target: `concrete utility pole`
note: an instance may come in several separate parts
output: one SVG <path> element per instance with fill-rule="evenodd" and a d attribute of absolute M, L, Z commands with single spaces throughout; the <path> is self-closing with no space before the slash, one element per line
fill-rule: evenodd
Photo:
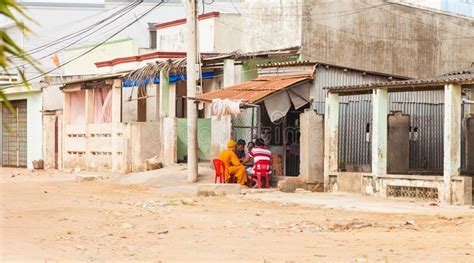
<path fill-rule="evenodd" d="M 196 0 L 185 0 L 186 16 L 187 21 L 186 26 L 187 58 L 187 97 L 196 97 L 196 84 L 199 66 L 198 64 L 197 37 L 197 4 Z M 187 148 L 188 178 L 188 182 L 196 182 L 198 174 L 197 141 L 197 107 L 193 100 L 187 99 L 187 129 L 188 143 Z"/>

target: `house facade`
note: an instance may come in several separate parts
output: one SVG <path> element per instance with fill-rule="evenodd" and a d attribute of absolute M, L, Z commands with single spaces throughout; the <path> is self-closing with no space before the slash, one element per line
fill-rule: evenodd
<path fill-rule="evenodd" d="M 355 0 L 341 2 L 299 0 L 277 1 L 252 1 L 241 1 L 241 21 L 227 24 L 226 26 L 246 32 L 242 35 L 242 51 L 253 51 L 296 46 L 302 46 L 302 59 L 319 61 L 377 72 L 412 77 L 430 77 L 443 74 L 454 69 L 470 67 L 474 59 L 474 48 L 472 28 L 473 18 L 400 1 L 380 0 L 364 2 Z"/>

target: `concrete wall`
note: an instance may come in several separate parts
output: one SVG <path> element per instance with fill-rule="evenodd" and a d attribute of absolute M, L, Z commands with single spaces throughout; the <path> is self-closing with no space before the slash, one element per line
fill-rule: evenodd
<path fill-rule="evenodd" d="M 117 170 L 124 172 L 137 172 L 146 170 L 146 160 L 155 156 L 161 157 L 160 126 L 158 122 L 150 122 L 136 123 L 119 123 L 115 124 L 111 123 L 103 124 L 71 125 L 65 125 L 63 158 L 64 158 L 63 168 L 78 168 L 97 171 L 108 171 L 112 170 L 113 158 L 116 158 Z M 114 138 L 112 135 L 113 125 L 116 125 L 115 130 L 118 135 Z M 113 156 L 116 151 L 116 157 Z"/>
<path fill-rule="evenodd" d="M 55 169 L 56 160 L 55 147 L 56 138 L 55 137 L 55 127 L 57 118 L 55 113 L 50 114 L 43 114 L 43 151 L 44 169 Z"/>
<path fill-rule="evenodd" d="M 319 115 L 313 110 L 307 110 L 300 114 L 300 131 L 301 135 L 300 144 L 300 176 L 306 178 L 308 183 L 315 184 L 324 184 L 324 115 Z"/>
<path fill-rule="evenodd" d="M 207 161 L 211 160 L 210 154 L 211 136 L 211 118 L 199 118 L 197 122 L 198 156 L 198 161 Z M 177 128 L 177 161 L 183 161 L 187 159 L 187 118 L 176 118 Z"/>
<path fill-rule="evenodd" d="M 403 174 L 407 174 L 409 169 L 409 138 L 410 116 L 403 114 L 400 112 L 396 112 L 396 113 L 388 115 L 388 128 L 387 151 L 387 167 L 388 173 Z"/>
<path fill-rule="evenodd" d="M 245 34 L 239 27 L 233 26 L 236 24 L 240 24 L 241 19 L 241 15 L 226 14 L 222 14 L 215 20 L 214 27 L 215 36 L 214 41 L 214 51 L 219 52 L 230 52 L 240 50 L 242 50 L 242 38 Z"/>
<path fill-rule="evenodd" d="M 147 122 L 143 123 L 129 123 L 124 126 L 124 134 L 125 138 L 124 143 L 125 168 L 125 172 L 137 172 L 146 170 L 146 160 L 158 155 L 159 159 L 161 155 L 160 128 L 160 122 Z"/>
<path fill-rule="evenodd" d="M 59 89 L 61 85 L 51 85 L 42 89 L 42 104 L 43 110 L 58 110 L 63 108 L 64 93 Z"/>
<path fill-rule="evenodd" d="M 241 49 L 240 43 L 242 33 L 240 29 L 228 25 L 239 24 L 240 16 L 231 14 L 221 14 L 217 17 L 215 17 L 199 20 L 199 47 L 201 52 L 229 52 Z M 184 23 L 179 25 L 157 29 L 157 50 L 162 51 L 167 51 L 182 52 L 186 50 L 185 38 L 186 26 Z"/>
<path fill-rule="evenodd" d="M 301 46 L 302 42 L 302 19 L 303 9 L 311 8 L 311 3 L 304 4 L 306 0 L 243 0 L 241 4 L 241 9 L 242 23 L 229 23 L 230 26 L 242 32 L 242 50 L 247 51 L 256 51 Z"/>
<path fill-rule="evenodd" d="M 162 132 L 163 150 L 163 164 L 166 165 L 177 163 L 177 125 L 176 118 L 163 118 Z"/>
<path fill-rule="evenodd" d="M 180 25 L 173 26 L 160 29 L 157 29 L 157 50 L 164 51 L 171 51 L 180 52 L 186 50 L 185 38 L 186 27 L 185 23 Z M 214 51 L 215 27 L 215 18 L 211 18 L 207 19 L 199 20 L 199 47 L 201 52 L 210 52 Z"/>
<path fill-rule="evenodd" d="M 377 177 L 377 189 L 381 189 L 375 194 L 380 197 L 389 197 L 388 190 L 388 186 L 404 186 L 418 188 L 435 188 L 438 192 L 438 201 L 443 200 L 444 187 L 443 176 L 426 176 L 404 175 L 385 175 Z M 373 183 L 373 178 L 371 174 L 359 173 L 354 173 L 344 172 L 344 173 L 331 174 L 330 187 L 330 191 L 337 192 L 347 192 L 368 195 L 374 195 L 374 193 L 370 190 Z M 453 200 L 453 204 L 464 205 L 472 205 L 472 178 L 468 176 L 456 176 L 452 178 Z"/>
<path fill-rule="evenodd" d="M 474 20 L 468 18 L 405 5 L 391 3 L 381 0 L 364 1 L 352 0 L 345 1 L 342 5 L 338 1 L 330 2 L 322 0 L 316 1 L 304 0 L 305 6 L 303 15 L 302 30 L 303 59 L 318 60 L 363 69 L 413 77 L 424 77 L 442 74 L 455 69 L 470 67 L 474 59 L 474 41 L 472 41 Z M 354 10 L 354 12 L 340 13 L 348 10 Z"/>
<path fill-rule="evenodd" d="M 138 48 L 134 39 L 128 38 L 109 42 L 93 50 L 86 56 L 84 56 L 64 66 L 64 74 L 95 74 L 99 72 L 94 63 L 100 61 L 104 61 L 114 59 L 120 57 L 133 56 L 138 54 Z M 91 49 L 94 46 L 83 46 L 77 48 L 66 50 L 64 56 L 65 61 L 72 59 Z"/>
<path fill-rule="evenodd" d="M 43 159 L 42 144 L 43 139 L 42 118 L 42 97 L 41 93 L 36 90 L 32 90 L 28 91 L 24 88 L 11 88 L 13 89 L 5 90 L 5 92 L 8 100 L 27 100 L 27 169 L 33 169 L 32 160 L 38 160 Z"/>

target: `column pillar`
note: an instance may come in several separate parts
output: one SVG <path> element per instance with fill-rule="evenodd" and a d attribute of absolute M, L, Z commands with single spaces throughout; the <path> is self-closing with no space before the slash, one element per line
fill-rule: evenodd
<path fill-rule="evenodd" d="M 160 100 L 159 104 L 160 108 L 160 117 L 168 117 L 169 115 L 169 72 L 161 71 L 160 72 L 160 83 L 159 87 L 160 91 Z"/>
<path fill-rule="evenodd" d="M 93 157 L 91 153 L 90 147 L 89 144 L 90 137 L 89 124 L 93 123 L 94 121 L 94 90 L 92 89 L 86 89 L 85 92 L 85 117 L 86 121 L 85 125 L 86 137 L 85 160 L 85 167 L 83 168 L 88 168 L 92 166 L 90 164 Z"/>
<path fill-rule="evenodd" d="M 169 91 L 168 96 L 169 100 L 168 105 L 168 116 L 173 118 L 176 117 L 176 83 L 172 83 L 174 84 L 169 84 Z"/>
<path fill-rule="evenodd" d="M 337 172 L 338 168 L 338 139 L 339 103 L 339 94 L 332 93 L 328 93 L 326 99 L 325 107 L 324 134 L 324 190 L 327 191 L 329 190 L 329 177 L 332 172 Z"/>
<path fill-rule="evenodd" d="M 452 194 L 452 184 L 451 180 L 453 176 L 460 176 L 461 160 L 461 107 L 462 99 L 461 86 L 455 84 L 445 85 L 444 92 L 444 148 L 443 177 L 444 183 L 443 202 L 450 203 L 453 201 Z"/>
<path fill-rule="evenodd" d="M 93 123 L 94 121 L 94 90 L 92 89 L 86 89 L 85 92 L 85 110 L 86 124 Z"/>
<path fill-rule="evenodd" d="M 235 84 L 235 61 L 232 59 L 225 59 L 224 62 L 224 88 L 231 86 Z"/>
<path fill-rule="evenodd" d="M 118 148 L 119 145 L 124 145 L 123 143 L 119 144 L 119 140 L 123 140 L 123 135 L 118 137 L 118 127 L 121 123 L 121 113 L 122 89 L 121 80 L 115 79 L 113 82 L 111 92 L 112 105 L 111 106 L 111 124 L 112 130 L 111 139 L 113 144 L 112 151 L 112 171 L 118 171 L 123 170 L 119 165 L 119 158 L 123 158 L 123 150 Z M 120 156 L 118 153 L 118 151 L 122 153 Z"/>
<path fill-rule="evenodd" d="M 388 115 L 389 107 L 388 92 L 386 88 L 373 90 L 372 101 L 372 110 L 373 114 L 372 119 L 373 123 L 372 124 L 372 169 L 373 183 L 372 187 L 374 192 L 377 192 L 376 183 L 378 176 L 385 175 L 387 174 L 387 148 L 388 126 Z"/>

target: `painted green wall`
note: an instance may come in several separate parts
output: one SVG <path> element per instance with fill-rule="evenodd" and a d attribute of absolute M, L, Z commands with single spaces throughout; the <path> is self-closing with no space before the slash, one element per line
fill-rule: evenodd
<path fill-rule="evenodd" d="M 210 153 L 211 145 L 211 118 L 201 119 L 201 117 L 198 121 L 198 156 L 199 160 L 206 161 L 211 159 Z M 185 156 L 187 155 L 187 118 L 177 118 L 177 148 L 178 161 L 183 161 Z"/>

